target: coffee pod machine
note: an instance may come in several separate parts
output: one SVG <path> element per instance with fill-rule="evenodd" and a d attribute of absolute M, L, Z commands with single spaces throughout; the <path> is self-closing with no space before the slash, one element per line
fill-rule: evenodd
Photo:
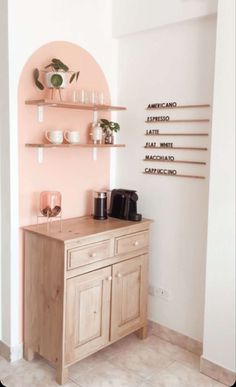
<path fill-rule="evenodd" d="M 119 189 L 113 189 L 111 192 L 110 206 L 109 215 L 111 217 L 128 220 L 135 221 L 141 221 L 142 219 L 142 215 L 138 213 L 137 212 L 137 204 L 138 196 L 135 190 Z"/>

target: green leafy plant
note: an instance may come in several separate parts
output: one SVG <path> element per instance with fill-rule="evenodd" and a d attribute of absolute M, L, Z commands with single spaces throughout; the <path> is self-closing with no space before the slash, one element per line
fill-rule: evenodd
<path fill-rule="evenodd" d="M 111 132 L 116 132 L 120 130 L 120 125 L 118 123 L 111 121 L 110 121 L 106 119 L 100 119 L 99 121 L 100 125 L 102 128 L 104 133 Z"/>
<path fill-rule="evenodd" d="M 49 69 L 52 71 L 59 72 L 61 71 L 66 72 L 70 72 L 72 73 L 69 80 L 69 83 L 71 83 L 75 80 L 77 83 L 80 73 L 80 71 L 70 71 L 68 66 L 61 61 L 60 59 L 54 58 L 53 58 L 49 64 L 45 66 L 45 70 Z M 33 76 L 36 87 L 37 87 L 41 90 L 45 89 L 43 83 L 39 80 L 40 74 L 39 68 L 35 68 L 33 72 Z M 62 78 L 58 75 L 56 74 L 52 76 L 51 81 L 53 85 L 56 89 L 60 87 L 62 83 Z"/>

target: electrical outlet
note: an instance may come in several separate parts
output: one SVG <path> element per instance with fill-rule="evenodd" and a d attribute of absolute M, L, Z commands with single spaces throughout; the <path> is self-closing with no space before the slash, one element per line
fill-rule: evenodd
<path fill-rule="evenodd" d="M 155 296 L 156 289 L 153 285 L 149 285 L 148 290 L 148 294 L 151 296 Z"/>
<path fill-rule="evenodd" d="M 156 290 L 156 295 L 160 298 L 164 300 L 169 301 L 170 296 L 169 291 L 161 287 L 158 287 Z"/>

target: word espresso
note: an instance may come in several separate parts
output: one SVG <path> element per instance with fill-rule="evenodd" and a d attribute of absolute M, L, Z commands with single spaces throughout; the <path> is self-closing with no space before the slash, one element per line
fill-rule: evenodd
<path fill-rule="evenodd" d="M 174 156 L 170 156 L 156 155 L 146 155 L 145 158 L 145 160 L 148 160 L 153 161 L 151 160 L 158 161 L 168 161 L 173 162 L 175 160 Z"/>
<path fill-rule="evenodd" d="M 164 169 L 150 168 L 145 168 L 144 173 L 146 174 L 163 175 L 177 175 L 177 170 Z"/>
<path fill-rule="evenodd" d="M 148 104 L 147 110 L 148 109 L 158 109 L 167 108 L 176 107 L 177 105 L 177 103 L 175 102 L 163 102 L 165 103 L 160 103 Z"/>
<path fill-rule="evenodd" d="M 147 119 L 146 123 L 147 121 L 147 123 L 152 122 L 169 121 L 170 119 L 170 117 L 168 116 L 148 116 Z"/>

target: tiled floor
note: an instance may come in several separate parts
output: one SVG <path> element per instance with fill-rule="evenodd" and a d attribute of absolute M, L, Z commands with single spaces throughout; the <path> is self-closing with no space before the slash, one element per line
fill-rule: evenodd
<path fill-rule="evenodd" d="M 173 345 L 154 336 L 150 336 L 145 340 L 139 340 L 135 335 L 131 335 L 126 338 L 106 348 L 69 368 L 69 381 L 64 387 L 158 387 L 216 387 L 225 386 L 199 373 L 199 357 L 177 346 Z M 55 379 L 55 370 L 48 363 L 41 359 L 37 359 L 32 362 L 27 362 L 23 359 L 11 364 L 0 357 L 0 379 L 5 386 L 10 387 L 53 387 L 57 386 Z"/>

